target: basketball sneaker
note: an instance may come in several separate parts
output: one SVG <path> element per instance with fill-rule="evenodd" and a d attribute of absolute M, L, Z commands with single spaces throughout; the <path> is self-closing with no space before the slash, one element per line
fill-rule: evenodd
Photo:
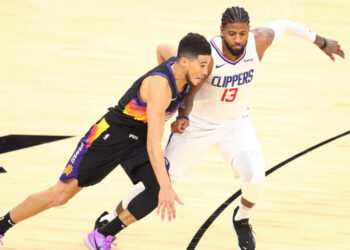
<path fill-rule="evenodd" d="M 112 242 L 117 238 L 115 237 L 110 235 L 106 237 L 100 233 L 96 230 L 93 231 L 86 236 L 85 235 L 84 241 L 85 245 L 91 250 L 110 250 L 112 245 L 118 245 L 115 243 Z"/>
<path fill-rule="evenodd" d="M 104 211 L 97 219 L 95 222 L 94 230 L 95 230 L 102 227 L 103 226 L 107 224 L 108 224 L 108 220 L 106 220 L 100 221 L 102 217 L 103 217 L 109 213 L 106 211 Z"/>
<path fill-rule="evenodd" d="M 1 239 L 5 236 L 0 234 L 0 245 L 3 245 L 3 243 Z"/>
<path fill-rule="evenodd" d="M 238 246 L 240 250 L 255 250 L 256 248 L 256 242 L 254 237 L 252 233 L 252 226 L 248 223 L 250 219 L 244 219 L 237 221 L 234 220 L 235 217 L 238 211 L 239 207 L 237 207 L 234 211 L 232 220 L 233 226 L 238 238 Z"/>

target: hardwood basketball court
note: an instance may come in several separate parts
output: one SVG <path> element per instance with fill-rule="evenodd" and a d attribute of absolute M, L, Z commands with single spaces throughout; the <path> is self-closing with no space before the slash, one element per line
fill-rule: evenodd
<path fill-rule="evenodd" d="M 93 0 L 79 1 L 44 1 L 5 1 L 1 4 L 0 19 L 0 137 L 11 135 L 60 135 L 74 137 L 33 147 L 0 154 L 0 164 L 8 173 L 0 173 L 0 215 L 5 214 L 28 195 L 55 184 L 79 139 L 121 96 L 136 79 L 156 64 L 155 50 L 158 43 L 177 43 L 187 32 L 198 32 L 209 38 L 218 34 L 222 12 L 229 6 L 242 6 L 249 12 L 252 28 L 259 27 L 273 20 L 284 18 L 299 22 L 319 34 L 339 41 L 346 55 L 350 53 L 349 16 L 350 2 L 345 0 L 329 1 L 320 0 L 212 1 L 162 1 L 158 0 L 102 1 Z M 292 156 L 321 142 L 348 131 L 350 127 L 350 62 L 337 57 L 335 64 L 315 46 L 307 41 L 285 35 L 265 53 L 250 101 L 253 123 L 263 147 L 267 170 Z M 251 217 L 259 250 L 330 249 L 350 249 L 350 135 L 346 135 L 314 150 L 286 164 L 268 176 L 263 200 L 258 204 Z M 190 174 L 178 182 L 174 188 L 186 205 L 177 207 L 178 218 L 172 223 L 163 222 L 154 213 L 120 233 L 117 240 L 118 246 L 111 249 L 146 249 L 171 250 L 186 249 L 199 228 L 220 205 L 240 188 L 240 179 L 235 179 L 231 170 L 213 148 L 197 162 Z M 83 191 L 66 205 L 52 209 L 21 223 L 7 233 L 2 249 L 38 250 L 45 249 L 86 249 L 81 239 L 91 231 L 96 217 L 104 210 L 111 210 L 133 185 L 119 166 L 101 183 Z M 237 198 L 213 221 L 195 248 L 199 250 L 226 250 L 237 249 L 235 234 L 231 230 L 232 211 L 238 204 Z M 166 143 L 170 122 L 167 122 L 164 143 Z"/>

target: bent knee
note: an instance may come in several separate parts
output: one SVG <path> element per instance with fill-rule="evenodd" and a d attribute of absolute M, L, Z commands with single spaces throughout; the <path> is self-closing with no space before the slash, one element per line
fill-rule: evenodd
<path fill-rule="evenodd" d="M 55 197 L 55 199 L 53 199 L 51 203 L 51 207 L 59 206 L 64 205 L 68 202 L 70 198 L 66 196 L 58 196 L 60 197 Z"/>
<path fill-rule="evenodd" d="M 50 189 L 48 191 L 51 198 L 50 205 L 51 207 L 64 205 L 65 204 L 73 197 L 74 197 L 77 192 L 81 190 L 81 188 L 77 186 L 78 185 L 74 182 L 66 183 L 59 182 L 54 186 Z"/>
<path fill-rule="evenodd" d="M 232 163 L 232 168 L 234 168 L 238 173 L 243 180 L 249 182 L 261 182 L 265 180 L 265 164 L 263 158 L 263 156 L 261 152 L 249 151 L 244 151 L 236 156 L 233 160 Z"/>

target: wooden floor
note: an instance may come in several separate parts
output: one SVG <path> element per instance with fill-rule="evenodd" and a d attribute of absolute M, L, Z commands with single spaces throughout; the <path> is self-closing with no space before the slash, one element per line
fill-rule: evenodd
<path fill-rule="evenodd" d="M 350 53 L 349 14 L 350 2 L 346 0 L 267 0 L 263 1 L 193 0 L 166 1 L 60 0 L 24 1 L 2 1 L 0 14 L 0 137 L 12 134 L 55 135 L 72 135 L 72 138 L 12 152 L 0 154 L 0 163 L 9 173 L 0 174 L 0 215 L 4 214 L 28 195 L 55 184 L 79 139 L 96 120 L 105 113 L 108 107 L 113 106 L 133 81 L 156 64 L 155 50 L 157 43 L 175 43 L 189 31 L 202 33 L 208 38 L 218 34 L 222 12 L 233 4 L 245 7 L 250 15 L 252 28 L 261 26 L 272 20 L 284 18 L 299 22 L 320 34 L 338 40 L 348 57 Z M 256 81 L 250 104 L 254 124 L 263 147 L 267 169 L 316 144 L 350 129 L 350 64 L 348 59 L 339 59 L 334 63 L 311 43 L 293 37 L 285 36 L 274 44 L 266 53 Z M 268 176 L 264 198 L 257 206 L 251 218 L 258 243 L 258 250 L 331 249 L 350 249 L 350 134 L 323 146 L 289 163 Z M 240 188 L 240 181 L 233 178 L 233 173 L 216 151 L 212 150 L 197 163 L 194 170 L 176 185 L 176 190 L 186 205 L 177 207 L 178 219 L 172 223 L 162 222 L 154 213 L 120 233 L 116 249 L 146 249 L 171 250 L 186 249 L 193 236 L 208 217 L 229 197 Z M 96 216 L 106 209 L 110 211 L 132 186 L 124 172 L 118 168 L 100 184 L 83 191 L 67 205 L 47 211 L 18 225 L 6 234 L 4 249 L 38 250 L 45 249 L 85 249 L 82 239 L 92 228 Z M 239 203 L 236 199 L 214 222 L 203 236 L 196 249 L 201 250 L 236 250 L 236 237 L 231 230 L 232 209 Z"/>

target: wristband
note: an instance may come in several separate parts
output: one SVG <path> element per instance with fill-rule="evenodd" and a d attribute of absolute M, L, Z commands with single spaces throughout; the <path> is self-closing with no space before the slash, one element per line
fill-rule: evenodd
<path fill-rule="evenodd" d="M 324 44 L 319 48 L 322 50 L 324 50 L 327 46 L 327 40 L 328 39 L 324 38 Z"/>
<path fill-rule="evenodd" d="M 178 117 L 177 115 L 176 120 L 182 119 L 185 119 L 189 121 L 189 118 L 187 116 L 183 115 L 179 116 Z"/>

